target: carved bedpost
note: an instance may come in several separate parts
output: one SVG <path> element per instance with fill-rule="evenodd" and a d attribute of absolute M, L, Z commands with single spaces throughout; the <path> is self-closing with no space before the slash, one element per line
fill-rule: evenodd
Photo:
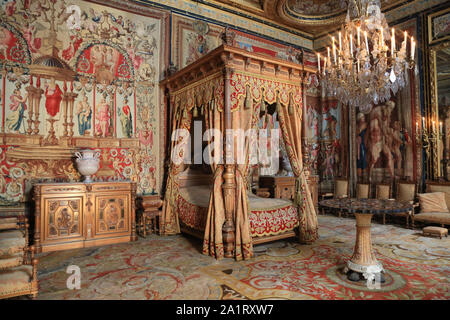
<path fill-rule="evenodd" d="M 224 68 L 224 75 L 225 86 L 224 90 L 225 97 L 224 120 L 224 127 L 226 132 L 224 137 L 225 155 L 225 168 L 223 176 L 224 180 L 223 189 L 225 205 L 225 222 L 222 229 L 224 245 L 224 256 L 230 258 L 234 257 L 235 229 L 234 223 L 236 191 L 235 172 L 235 166 L 232 157 L 232 150 L 233 144 L 231 139 L 227 138 L 228 134 L 231 133 L 232 125 L 230 99 L 230 79 L 232 70 L 229 68 Z"/>
<path fill-rule="evenodd" d="M 307 125 L 307 99 L 305 87 L 307 83 L 309 76 L 309 72 L 302 72 L 301 76 L 302 104 L 302 120 L 301 118 L 302 128 L 301 130 L 302 134 L 302 159 L 304 171 L 308 180 L 311 173 L 310 166 L 310 162 L 309 153 L 310 151 L 307 136 L 307 129 L 306 131 Z"/>
<path fill-rule="evenodd" d="M 131 241 L 137 241 L 136 228 L 136 208 L 135 204 L 136 200 L 136 192 L 137 186 L 135 182 L 132 182 L 131 185 L 131 200 L 130 198 L 131 204 Z"/>
<path fill-rule="evenodd" d="M 41 237 L 40 232 L 41 226 L 41 186 L 38 185 L 34 187 L 34 193 L 33 198 L 35 202 L 35 221 L 34 226 L 35 224 L 34 241 L 35 251 L 36 253 L 40 253 L 42 252 L 41 241 Z"/>

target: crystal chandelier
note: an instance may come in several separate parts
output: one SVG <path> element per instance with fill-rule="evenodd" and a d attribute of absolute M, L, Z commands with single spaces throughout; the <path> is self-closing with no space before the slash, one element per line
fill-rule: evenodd
<path fill-rule="evenodd" d="M 329 93 L 335 96 L 343 103 L 353 107 L 359 107 L 361 112 L 365 113 L 369 112 L 374 104 L 382 103 L 390 99 L 391 91 L 395 95 L 399 89 L 403 88 L 409 81 L 408 71 L 415 67 L 414 59 L 416 42 L 413 37 L 409 37 L 406 31 L 401 36 L 399 47 L 397 45 L 396 32 L 394 28 L 390 30 L 383 13 L 381 11 L 380 0 L 350 0 L 347 13 L 346 22 L 339 32 L 337 38 L 333 35 L 331 47 L 328 47 L 323 57 L 318 53 L 319 74 L 322 86 Z"/>

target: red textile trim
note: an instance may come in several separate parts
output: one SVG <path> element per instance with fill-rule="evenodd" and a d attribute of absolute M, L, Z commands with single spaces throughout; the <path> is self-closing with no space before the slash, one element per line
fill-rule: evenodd
<path fill-rule="evenodd" d="M 252 236 L 264 236 L 277 234 L 292 230 L 299 225 L 298 213 L 297 206 L 289 205 L 283 208 L 271 210 L 251 211 L 249 218 L 251 231 Z"/>

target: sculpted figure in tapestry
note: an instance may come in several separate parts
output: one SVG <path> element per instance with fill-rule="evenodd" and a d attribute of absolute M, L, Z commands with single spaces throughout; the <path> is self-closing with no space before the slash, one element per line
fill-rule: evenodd
<path fill-rule="evenodd" d="M 91 125 L 92 109 L 89 104 L 87 95 L 85 94 L 82 95 L 82 100 L 77 103 L 77 108 L 76 115 L 77 113 L 78 124 L 79 134 L 82 135 L 89 135 L 89 130 L 91 129 Z"/>
<path fill-rule="evenodd" d="M 358 113 L 357 118 L 357 132 L 356 130 L 357 138 L 356 137 L 357 145 L 357 175 L 362 176 L 364 172 L 367 167 L 367 124 L 365 116 L 363 113 Z"/>
<path fill-rule="evenodd" d="M 119 111 L 119 115 L 122 127 L 122 132 L 125 137 L 130 138 L 132 137 L 133 133 L 133 126 L 131 110 L 130 106 L 128 106 L 128 101 L 126 97 L 124 100 L 124 105 L 121 110 L 120 108 Z"/>
<path fill-rule="evenodd" d="M 389 101 L 384 105 L 380 105 L 373 108 L 369 115 L 367 146 L 369 153 L 369 181 L 372 177 L 374 167 L 387 169 L 387 173 L 390 178 L 395 178 L 395 166 L 400 170 L 402 163 L 401 145 L 404 143 L 401 133 L 400 121 L 395 121 L 392 125 L 392 112 L 395 108 L 395 104 L 393 101 Z"/>
<path fill-rule="evenodd" d="M 110 106 L 106 100 L 105 96 L 102 96 L 100 101 L 96 108 L 97 112 L 96 117 L 97 121 L 98 121 L 96 126 L 97 134 L 98 136 L 103 137 L 107 137 L 109 133 L 110 119 Z"/>
<path fill-rule="evenodd" d="M 307 110 L 308 116 L 308 123 L 310 138 L 315 138 L 319 137 L 319 117 L 318 113 L 313 106 L 308 106 L 308 112 Z"/>
<path fill-rule="evenodd" d="M 45 94 L 46 100 L 45 105 L 47 112 L 51 117 L 55 117 L 58 112 L 59 112 L 60 108 L 60 104 L 62 99 L 62 95 L 63 93 L 60 88 L 58 84 L 56 84 L 55 79 L 51 78 L 49 82 L 46 81 L 44 85 L 45 89 Z"/>
<path fill-rule="evenodd" d="M 9 131 L 13 131 L 18 132 L 23 122 L 24 116 L 24 112 L 27 108 L 26 101 L 27 101 L 28 93 L 23 96 L 21 94 L 20 89 L 15 89 L 13 93 L 10 97 L 11 104 L 10 102 L 9 108 L 11 112 L 6 120 L 6 125 Z M 25 132 L 25 127 L 24 130 Z"/>

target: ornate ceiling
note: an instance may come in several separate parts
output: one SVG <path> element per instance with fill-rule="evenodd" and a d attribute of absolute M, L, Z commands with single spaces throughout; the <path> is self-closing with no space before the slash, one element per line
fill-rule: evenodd
<path fill-rule="evenodd" d="M 309 34 L 315 38 L 335 29 L 344 22 L 348 5 L 348 0 L 264 0 L 264 9 L 266 14 L 276 20 L 280 20 L 285 24 L 300 30 Z M 385 11 L 403 4 L 411 2 L 411 0 L 381 0 L 382 10 Z"/>
<path fill-rule="evenodd" d="M 332 30 L 334 31 L 345 19 L 348 0 L 223 0 L 219 2 L 224 5 L 232 6 L 248 13 L 254 14 L 267 19 L 275 23 L 290 27 L 303 33 L 310 38 L 316 38 L 321 36 Z M 413 1 L 415 0 L 381 0 L 382 10 L 385 11 Z"/>

